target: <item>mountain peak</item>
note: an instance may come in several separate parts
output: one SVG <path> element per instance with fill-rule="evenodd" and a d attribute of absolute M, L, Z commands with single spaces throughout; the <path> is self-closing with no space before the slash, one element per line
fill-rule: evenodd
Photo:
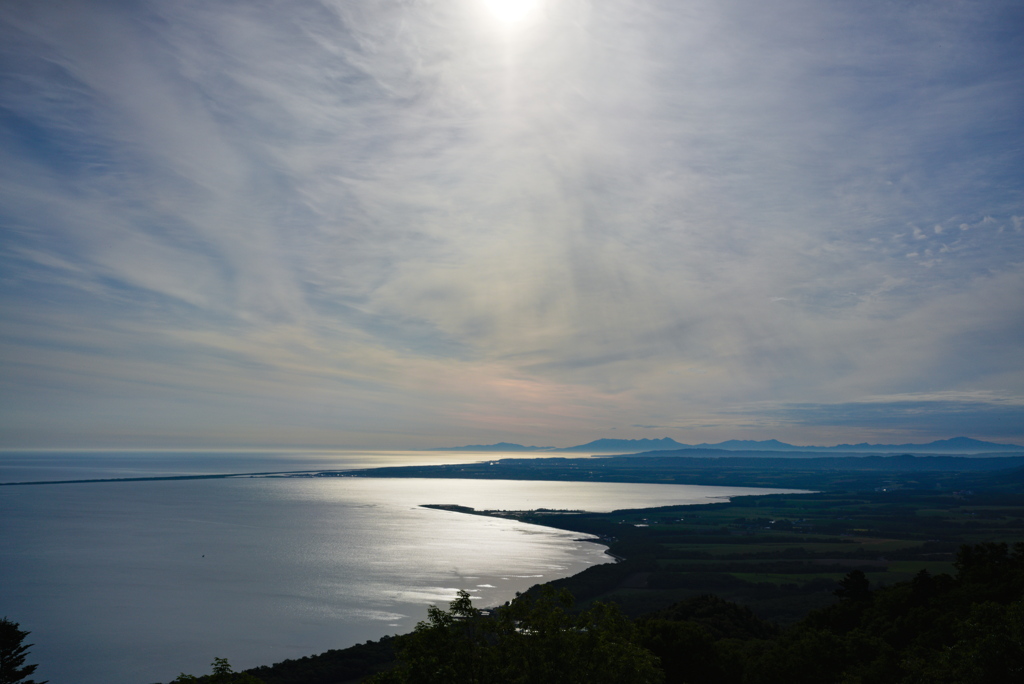
<path fill-rule="evenodd" d="M 552 450 L 559 452 L 592 451 L 597 452 L 633 452 L 669 450 L 683 448 L 687 446 L 667 437 L 657 439 L 644 438 L 638 439 L 612 439 L 606 438 L 595 440 L 586 444 Z"/>

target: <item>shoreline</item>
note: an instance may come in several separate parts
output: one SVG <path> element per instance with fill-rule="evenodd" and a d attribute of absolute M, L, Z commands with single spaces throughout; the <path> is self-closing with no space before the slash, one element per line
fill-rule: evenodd
<path fill-rule="evenodd" d="M 900 545 L 933 547 L 894 556 L 891 548 L 883 551 L 891 559 L 884 575 L 880 563 L 872 563 L 864 570 L 885 582 L 900 581 L 909 562 L 921 563 L 932 572 L 943 572 L 952 548 L 936 546 L 938 540 L 947 545 L 992 524 L 991 534 L 1005 534 L 1002 520 L 974 514 L 972 508 L 984 504 L 1010 510 L 1020 505 L 1016 497 L 1021 471 L 1015 459 L 1000 459 L 1006 470 L 986 472 L 984 460 L 964 461 L 974 469 L 923 471 L 919 468 L 846 471 L 820 470 L 806 460 L 785 471 L 773 471 L 771 459 L 754 463 L 718 460 L 725 472 L 715 472 L 700 459 L 635 459 L 587 461 L 592 470 L 577 472 L 575 460 L 537 463 L 532 477 L 513 477 L 526 474 L 527 464 L 515 461 L 336 471 L 308 469 L 48 480 L 0 483 L 7 486 L 54 484 L 249 479 L 385 479 L 384 470 L 397 479 L 466 479 L 466 486 L 443 489 L 441 482 L 407 502 L 414 506 L 526 523 L 568 533 L 576 541 L 590 541 L 606 547 L 602 553 L 590 546 L 593 566 L 544 584 L 565 583 L 596 589 L 587 600 L 627 599 L 636 607 L 639 596 L 651 604 L 667 591 L 688 590 L 698 581 L 715 580 L 707 586 L 713 594 L 765 591 L 770 582 L 787 594 L 778 599 L 788 601 L 786 585 L 801 586 L 815 577 L 840 576 L 855 562 L 863 564 L 881 555 L 880 543 L 894 531 L 885 526 L 914 523 L 914 537 L 901 537 Z M 516 481 L 534 491 L 562 491 L 561 482 L 676 486 L 692 483 L 678 481 L 695 474 L 722 479 L 694 484 L 747 491 L 720 498 L 658 506 L 656 499 L 639 508 L 640 499 L 565 499 L 566 504 L 601 510 L 616 500 L 624 508 L 611 512 L 548 509 L 488 510 L 500 506 L 515 507 L 515 501 L 504 494 L 519 490 L 494 480 Z M 636 544 L 646 539 L 655 546 L 664 538 L 665 550 L 689 555 L 657 555 L 661 566 L 646 570 L 638 567 L 645 550 Z M 420 504 L 414 498 L 459 500 L 460 493 L 494 492 L 462 499 L 480 508 L 458 504 Z M 934 520 L 897 514 L 897 507 L 944 512 Z M 558 499 L 530 498 L 520 502 L 540 506 Z M 773 528 L 776 517 L 792 520 L 789 528 Z M 95 489 L 97 495 L 113 495 L 117 487 Z M 479 488 L 473 481 L 491 480 L 491 489 Z M 797 480 L 815 489 L 789 489 Z M 804 555 L 779 555 L 806 546 Z M 600 526 L 617 541 L 595 532 Z M 903 460 L 909 466 L 920 466 L 920 462 Z M 472 476 L 484 470 L 489 477 Z M 440 595 L 430 602 L 444 603 Z M 775 572 L 780 580 L 764 575 Z"/>

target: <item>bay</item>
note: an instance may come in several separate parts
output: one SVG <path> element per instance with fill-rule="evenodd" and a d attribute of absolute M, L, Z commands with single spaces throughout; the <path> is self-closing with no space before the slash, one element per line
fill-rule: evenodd
<path fill-rule="evenodd" d="M 173 679 L 179 672 L 206 673 L 214 657 L 226 657 L 238 669 L 306 655 L 410 630 L 432 604 L 446 605 L 460 588 L 469 590 L 478 606 L 498 605 L 531 586 L 611 561 L 600 544 L 579 540 L 582 535 L 505 520 L 422 508 L 422 504 L 458 504 L 477 508 L 516 510 L 539 508 L 597 510 L 705 502 L 717 498 L 775 490 L 637 484 L 414 479 L 244 477 L 212 480 L 112 482 L 0 487 L 0 612 L 31 631 L 31 661 L 41 664 L 34 677 L 56 684 L 142 684 Z M 248 472 L 481 460 L 481 455 L 396 452 L 373 454 L 291 452 L 272 454 L 161 454 L 148 461 L 135 454 L 51 454 L 39 461 L 25 461 L 23 455 L 0 456 L 0 472 L 37 479 L 155 476 L 220 472 Z"/>

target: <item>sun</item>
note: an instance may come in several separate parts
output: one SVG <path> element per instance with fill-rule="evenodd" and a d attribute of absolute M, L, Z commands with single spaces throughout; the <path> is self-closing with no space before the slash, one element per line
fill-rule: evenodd
<path fill-rule="evenodd" d="M 540 4 L 540 0 L 482 0 L 484 4 L 491 14 L 499 21 L 505 24 L 517 24 L 526 20 L 533 14 Z"/>

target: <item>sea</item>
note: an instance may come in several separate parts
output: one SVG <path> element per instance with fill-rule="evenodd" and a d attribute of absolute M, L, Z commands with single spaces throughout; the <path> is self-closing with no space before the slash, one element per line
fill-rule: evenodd
<path fill-rule="evenodd" d="M 40 665 L 32 678 L 56 684 L 147 684 L 170 681 L 180 673 L 207 674 L 214 657 L 227 658 L 236 670 L 297 658 L 412 630 L 430 605 L 446 606 L 460 588 L 469 591 L 478 607 L 498 606 L 536 584 L 575 574 L 594 564 L 613 562 L 605 547 L 585 535 L 501 519 L 423 508 L 423 504 L 455 504 L 489 510 L 557 509 L 597 511 L 710 502 L 738 495 L 790 491 L 734 487 L 534 481 L 295 476 L 307 473 L 393 465 L 478 462 L 522 453 L 301 451 L 109 452 L 0 452 L 0 483 L 46 482 L 50 483 L 0 487 L 0 613 L 30 632 L 28 662 Z M 54 483 L 63 480 L 167 477 L 239 473 L 231 478 Z"/>

